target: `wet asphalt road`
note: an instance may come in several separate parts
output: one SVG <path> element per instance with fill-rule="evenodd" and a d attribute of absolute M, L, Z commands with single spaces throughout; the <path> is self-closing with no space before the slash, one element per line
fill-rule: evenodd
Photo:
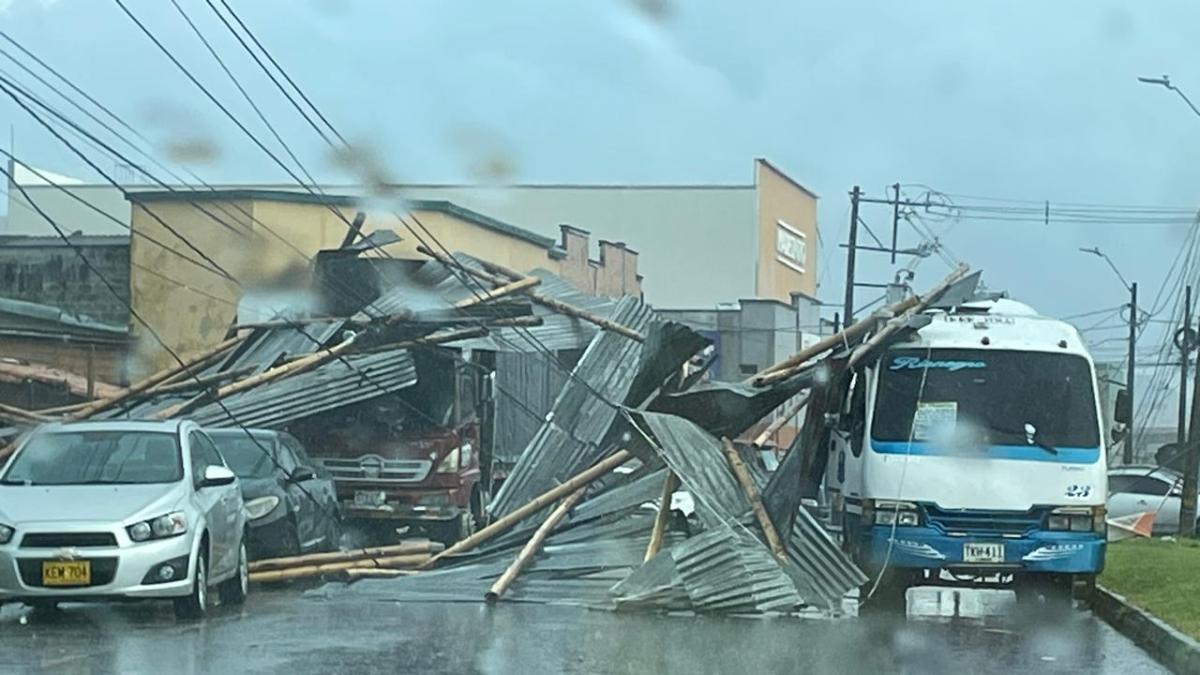
<path fill-rule="evenodd" d="M 1082 608 L 1054 618 L 1019 615 L 1010 594 L 999 591 L 965 591 L 955 600 L 953 592 L 919 588 L 910 593 L 908 617 L 822 619 L 780 618 L 766 620 L 609 613 L 572 607 L 523 604 L 417 604 L 305 597 L 297 590 L 258 591 L 241 610 L 219 609 L 201 623 L 176 623 L 169 605 L 70 606 L 45 618 L 11 605 L 0 610 L 0 672 L 105 673 L 355 673 L 688 673 L 947 673 L 977 675 L 988 673 L 1145 673 L 1166 672 L 1145 653 Z"/>

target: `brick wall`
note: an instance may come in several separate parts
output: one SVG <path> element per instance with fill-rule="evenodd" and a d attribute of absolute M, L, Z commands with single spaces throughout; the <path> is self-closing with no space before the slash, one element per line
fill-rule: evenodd
<path fill-rule="evenodd" d="M 78 249 L 116 289 L 120 297 L 115 297 L 69 246 L 48 242 L 44 245 L 14 244 L 0 240 L 0 296 L 57 307 L 72 313 L 85 315 L 102 322 L 122 326 L 128 325 L 129 316 L 125 305 L 129 300 L 130 264 L 128 239 L 115 238 L 112 244 L 82 246 Z"/>

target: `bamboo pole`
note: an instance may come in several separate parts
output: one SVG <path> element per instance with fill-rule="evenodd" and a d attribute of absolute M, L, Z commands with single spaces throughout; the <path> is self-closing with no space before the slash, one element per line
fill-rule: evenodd
<path fill-rule="evenodd" d="M 174 405 L 160 411 L 153 416 L 157 419 L 167 419 L 173 416 L 184 413 L 205 401 L 218 400 L 285 377 L 299 374 L 316 367 L 335 358 L 353 346 L 359 334 L 355 335 L 330 348 L 324 349 L 302 358 L 268 370 L 248 378 L 219 387 L 211 398 L 198 397 L 186 402 Z"/>
<path fill-rule="evenodd" d="M 722 437 L 722 444 L 725 454 L 732 469 L 746 496 L 751 504 L 752 510 L 758 522 L 766 537 L 768 545 L 775 557 L 780 560 L 786 560 L 786 552 L 775 528 L 766 512 L 752 478 L 730 440 Z"/>
<path fill-rule="evenodd" d="M 310 317 L 287 319 L 277 319 L 254 322 L 238 323 L 232 326 L 232 330 L 249 330 L 265 328 L 286 327 L 292 327 L 336 322 L 349 323 L 357 323 L 345 317 L 328 316 L 330 317 Z"/>
<path fill-rule="evenodd" d="M 769 439 L 807 406 L 811 395 L 811 389 L 804 392 L 796 403 L 792 406 L 782 415 L 772 422 L 754 439 L 753 444 L 756 448 L 761 448 Z"/>
<path fill-rule="evenodd" d="M 339 571 L 333 575 L 339 580 L 349 583 L 362 579 L 387 578 L 394 578 L 416 574 L 414 570 L 404 570 L 381 568 L 352 568 Z"/>
<path fill-rule="evenodd" d="M 562 500 L 559 504 L 547 517 L 534 533 L 530 539 L 522 548 L 518 555 L 502 575 L 491 587 L 485 595 L 485 602 L 493 603 L 499 600 L 519 574 L 541 547 L 545 539 L 583 496 L 586 492 L 586 486 L 580 488 Z"/>
<path fill-rule="evenodd" d="M 249 563 L 249 570 L 253 572 L 323 564 L 333 562 L 357 560 L 364 558 L 375 558 L 414 554 L 433 554 L 445 549 L 443 543 L 427 541 L 407 541 L 399 544 L 358 549 L 347 551 L 340 551 L 258 560 Z"/>
<path fill-rule="evenodd" d="M 874 335 L 867 342 L 856 348 L 848 360 L 847 369 L 852 369 L 876 347 L 884 342 L 890 336 L 902 328 L 909 317 L 922 311 L 952 284 L 966 274 L 969 268 L 966 264 L 961 264 L 941 282 L 923 296 L 919 297 L 917 304 L 905 313 L 891 319 Z"/>
<path fill-rule="evenodd" d="M 97 413 L 110 408 L 130 398 L 148 390 L 178 374 L 189 371 L 219 356 L 242 341 L 245 337 L 233 337 L 203 352 L 180 365 L 173 366 L 162 370 L 132 385 L 113 396 L 91 402 L 68 417 L 72 420 L 85 419 Z"/>
<path fill-rule="evenodd" d="M 603 329 L 620 334 L 640 342 L 645 341 L 645 336 L 631 328 L 553 298 L 541 295 L 528 289 L 524 292 L 532 301 L 561 313 L 576 317 L 594 324 Z M 417 246 L 418 252 L 431 257 L 445 265 L 459 268 L 471 275 L 497 286 L 503 286 L 511 283 L 512 278 L 508 276 L 499 276 L 467 266 L 441 253 L 433 251 L 423 246 Z M 495 269 L 504 269 L 520 278 L 525 277 L 494 264 L 481 262 L 486 266 L 490 266 Z"/>
<path fill-rule="evenodd" d="M 654 522 L 648 546 L 643 561 L 648 561 L 660 551 L 670 513 L 671 497 L 678 488 L 680 483 L 677 475 L 668 469 L 662 492 L 660 506 Z"/>
<path fill-rule="evenodd" d="M 95 401 L 85 401 L 76 403 L 39 409 L 33 412 L 44 415 L 59 415 L 64 413 L 68 413 L 80 410 L 92 404 Z"/>
<path fill-rule="evenodd" d="M 455 304 L 456 308 L 463 309 L 494 300 L 516 293 L 525 291 L 540 284 L 542 279 L 532 276 L 526 276 L 522 278 L 465 299 Z"/>
<path fill-rule="evenodd" d="M 792 356 L 758 373 L 750 379 L 753 386 L 764 387 L 791 377 L 810 360 L 839 345 L 847 345 L 858 340 L 877 324 L 878 313 L 861 320 L 841 331 L 825 338 Z M 886 308 L 883 313 L 894 318 L 919 306 L 923 308 L 952 284 L 963 277 L 969 269 L 967 265 L 960 265 L 936 286 L 923 296 L 914 295 Z"/>
<path fill-rule="evenodd" d="M 645 342 L 645 336 L 632 328 L 597 315 L 556 299 L 529 292 L 528 296 L 532 301 L 561 313 L 576 317 L 594 324 L 605 330 L 611 331 L 640 342 Z"/>
<path fill-rule="evenodd" d="M 26 420 L 37 423 L 51 421 L 55 419 L 50 416 L 18 407 L 4 404 L 0 404 L 0 412 L 12 417 Z"/>
<path fill-rule="evenodd" d="M 249 374 L 258 367 L 251 365 L 242 368 L 209 374 L 166 384 L 162 384 L 154 388 L 150 393 L 157 394 L 162 394 L 193 389 L 201 389 L 209 385 L 226 380 L 233 379 Z"/>
<path fill-rule="evenodd" d="M 540 495 L 507 515 L 500 518 L 469 537 L 458 542 L 434 556 L 423 568 L 430 567 L 442 558 L 469 550 L 505 531 L 526 518 L 536 513 L 566 495 L 587 485 L 631 459 L 633 455 L 625 450 L 619 450 L 609 457 Z"/>
<path fill-rule="evenodd" d="M 250 580 L 254 582 L 272 582 L 314 577 L 326 574 L 339 572 L 347 569 L 363 568 L 414 569 L 429 560 L 430 555 L 426 554 L 414 554 L 381 558 L 371 558 L 296 567 L 285 569 L 259 571 L 250 573 Z"/>

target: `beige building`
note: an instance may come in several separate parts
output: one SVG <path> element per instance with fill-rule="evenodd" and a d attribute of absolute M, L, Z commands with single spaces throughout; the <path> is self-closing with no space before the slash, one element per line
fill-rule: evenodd
<path fill-rule="evenodd" d="M 589 256 L 598 260 L 622 242 L 638 252 L 638 268 L 646 278 L 642 288 L 648 301 L 660 307 L 709 307 L 746 298 L 771 298 L 789 303 L 791 291 L 813 299 L 817 294 L 817 196 L 765 159 L 755 159 L 746 183 L 685 185 L 611 184 L 607 185 L 567 184 L 489 186 L 430 184 L 408 184 L 392 186 L 398 194 L 415 201 L 444 201 L 525 229 L 543 237 L 559 239 L 563 223 L 588 233 L 594 239 L 613 243 L 608 250 L 593 246 Z M 116 189 L 48 174 L 55 186 L 19 165 L 14 173 L 32 199 L 66 229 L 92 235 L 126 233 L 118 223 L 131 223 L 133 210 Z M 10 188 L 7 229 L 0 235 L 54 235 L 48 224 L 35 213 L 19 192 Z M 332 186 L 320 188 L 327 194 L 358 196 L 365 192 L 362 186 Z M 296 185 L 221 186 L 217 190 L 257 188 L 300 193 Z M 103 216 L 63 192 L 63 188 L 102 210 Z"/>
<path fill-rule="evenodd" d="M 177 352 L 196 351 L 221 341 L 232 323 L 263 318 L 247 315 L 246 297 L 303 296 L 312 257 L 320 250 L 339 247 L 362 206 L 358 198 L 255 189 L 206 191 L 143 191 L 131 194 L 130 299 L 134 310 Z M 562 241 L 551 239 L 445 201 L 410 201 L 404 214 L 364 209 L 363 236 L 378 230 L 393 230 L 402 240 L 382 248 L 382 254 L 397 259 L 428 260 L 416 250 L 421 241 L 487 259 L 519 271 L 545 269 L 566 278 L 582 290 L 604 295 L 641 294 L 636 252 L 623 245 L 600 242 L 600 260 L 588 258 L 588 238 L 571 228 L 563 228 Z M 171 358 L 153 339 L 140 339 L 138 352 L 143 365 L 156 368 L 171 364 Z M 144 338 L 145 328 L 134 323 L 133 333 Z"/>

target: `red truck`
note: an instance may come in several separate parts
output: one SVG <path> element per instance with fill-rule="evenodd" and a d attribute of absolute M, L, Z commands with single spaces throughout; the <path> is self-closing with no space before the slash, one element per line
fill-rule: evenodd
<path fill-rule="evenodd" d="M 324 416 L 292 432 L 303 439 L 313 455 L 333 476 L 341 512 L 352 527 L 357 526 L 374 542 L 394 542 L 396 529 L 404 529 L 451 543 L 471 534 L 483 519 L 490 481 L 483 479 L 490 470 L 489 454 L 491 409 L 486 367 L 441 356 L 436 359 L 418 358 L 419 384 L 394 395 Z"/>

